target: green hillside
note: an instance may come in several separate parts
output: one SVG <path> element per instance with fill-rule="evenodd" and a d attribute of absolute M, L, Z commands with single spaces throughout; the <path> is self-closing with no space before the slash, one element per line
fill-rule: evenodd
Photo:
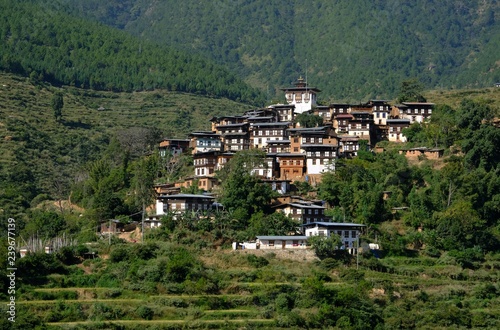
<path fill-rule="evenodd" d="M 226 98 L 256 104 L 263 104 L 263 97 L 258 91 L 249 87 L 224 68 L 198 56 L 135 38 L 124 32 L 96 23 L 77 18 L 64 13 L 59 6 L 51 1 L 14 1 L 1 0 L 0 5 L 0 69 L 27 76 L 35 80 L 98 90 L 119 91 L 132 91 L 160 89 L 193 93 Z"/>
<path fill-rule="evenodd" d="M 0 203 L 3 215 L 8 214 L 13 216 L 29 207 L 33 199 L 39 195 L 54 198 L 68 196 L 70 186 L 86 176 L 84 167 L 87 163 L 103 157 L 104 152 L 118 139 L 122 144 L 135 138 L 138 145 L 143 147 L 145 152 L 149 151 L 148 143 L 156 144 L 159 137 L 185 137 L 190 131 L 210 128 L 209 118 L 214 115 L 238 113 L 248 110 L 250 106 L 227 100 L 161 90 L 129 93 L 125 93 L 85 90 L 73 87 L 60 88 L 41 83 L 33 83 L 30 79 L 10 74 L 0 73 L 0 152 L 2 156 L 0 162 Z M 53 98 L 56 93 L 61 93 L 63 97 L 62 119 L 57 122 L 51 104 Z"/>
<path fill-rule="evenodd" d="M 408 2 L 394 1 L 327 1 L 323 0 L 311 1 L 230 1 L 204 2 L 189 0 L 179 2 L 170 0 L 153 2 L 144 0 L 112 1 L 89 1 L 63 0 L 69 10 L 119 28 L 146 39 L 198 53 L 228 67 L 251 84 L 271 93 L 280 87 L 287 86 L 300 75 L 307 75 L 310 83 L 323 89 L 323 101 L 340 100 L 358 101 L 373 98 L 393 99 L 400 82 L 410 77 L 417 77 L 429 88 L 488 87 L 500 80 L 499 60 L 500 30 L 500 2 L 443 0 L 438 3 L 431 0 L 420 0 Z"/>

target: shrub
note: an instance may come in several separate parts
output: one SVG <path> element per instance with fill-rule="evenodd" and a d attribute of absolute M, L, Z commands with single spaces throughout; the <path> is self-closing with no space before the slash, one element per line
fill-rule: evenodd
<path fill-rule="evenodd" d="M 293 307 L 294 302 L 290 295 L 286 293 L 279 293 L 275 300 L 276 311 L 281 312 L 286 311 L 290 311 Z"/>
<path fill-rule="evenodd" d="M 147 320 L 152 320 L 154 316 L 154 311 L 150 308 L 146 306 L 141 306 L 137 308 L 136 313 L 140 318 Z"/>
<path fill-rule="evenodd" d="M 350 282 L 357 282 L 364 279 L 364 275 L 365 275 L 363 271 L 360 271 L 355 269 L 347 268 L 348 269 L 344 269 L 340 272 L 339 276 L 343 279 Z"/>
<path fill-rule="evenodd" d="M 268 265 L 269 263 L 269 262 L 266 258 L 254 255 L 255 254 L 248 254 L 247 257 L 248 262 L 253 266 L 257 268 L 260 268 Z"/>
<path fill-rule="evenodd" d="M 119 246 L 111 251 L 109 258 L 110 261 L 115 263 L 128 260 L 129 258 L 130 253 L 129 249 L 125 247 Z"/>

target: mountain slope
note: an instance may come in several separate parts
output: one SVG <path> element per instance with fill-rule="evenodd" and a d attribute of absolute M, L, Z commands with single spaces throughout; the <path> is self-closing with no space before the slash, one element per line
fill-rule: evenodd
<path fill-rule="evenodd" d="M 148 91 L 129 93 L 122 92 L 98 91 L 65 86 L 60 89 L 43 83 L 33 84 L 30 79 L 19 76 L 0 72 L 0 180 L 0 194 L 1 216 L 6 215 L 14 217 L 27 208 L 35 197 L 45 195 L 52 199 L 67 198 L 70 185 L 86 176 L 85 166 L 90 162 L 102 158 L 105 151 L 118 139 L 124 149 L 127 142 L 142 143 L 147 139 L 156 142 L 155 137 L 173 137 L 186 138 L 191 131 L 211 129 L 209 119 L 215 115 L 225 115 L 245 112 L 250 106 L 228 100 L 176 92 L 158 91 Z M 61 121 L 56 121 L 50 101 L 56 93 L 62 94 L 64 102 Z"/>
<path fill-rule="evenodd" d="M 492 1 L 418 0 L 409 2 L 393 1 L 333 1 L 317 0 L 273 1 L 253 0 L 203 2 L 188 0 L 180 2 L 170 0 L 150 2 L 145 0 L 111 1 L 92 1 L 62 0 L 68 5 L 68 9 L 87 17 L 91 17 L 147 39 L 197 52 L 227 66 L 253 85 L 272 92 L 280 87 L 287 86 L 300 75 L 307 75 L 310 83 L 323 89 L 324 99 L 347 100 L 355 101 L 372 97 L 393 98 L 401 81 L 416 76 L 425 83 L 427 88 L 440 87 L 487 87 L 500 80 L 499 60 L 500 30 L 500 2 Z"/>
<path fill-rule="evenodd" d="M 149 90 L 157 88 L 216 96 L 256 104 L 263 103 L 262 95 L 256 89 L 251 88 L 223 67 L 201 58 L 172 48 L 141 40 L 121 31 L 99 24 L 70 16 L 54 3 L 43 1 L 21 1 L 15 2 L 0 0 L 0 40 L 2 44 L 0 51 L 0 69 L 29 76 L 33 79 L 48 81 L 52 83 L 104 90 L 120 91 Z"/>

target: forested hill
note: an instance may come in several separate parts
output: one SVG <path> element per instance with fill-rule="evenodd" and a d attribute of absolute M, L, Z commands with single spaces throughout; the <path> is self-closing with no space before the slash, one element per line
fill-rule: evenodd
<path fill-rule="evenodd" d="M 88 0 L 60 0 L 82 16 L 91 17 L 139 36 L 199 53 L 227 66 L 254 86 L 271 91 L 289 84 L 307 71 L 309 82 L 323 90 L 322 97 L 325 102 L 331 99 L 357 101 L 375 97 L 393 99 L 400 82 L 410 77 L 417 77 L 429 88 L 472 87 L 488 87 L 500 80 L 499 60 L 500 30 L 500 1 L 471 0 L 467 1 L 445 0 L 440 1 L 428 0 L 401 1 L 391 0 L 337 0 L 275 0 L 236 1 L 232 0 L 208 1 Z"/>
<path fill-rule="evenodd" d="M 22 1 L 0 0 L 0 70 L 26 75 L 35 80 L 99 90 L 124 91 L 151 90 L 157 88 L 222 97 L 253 104 L 260 104 L 264 102 L 262 95 L 257 89 L 251 88 L 222 66 L 214 64 L 198 55 L 193 55 L 168 47 L 145 41 L 113 28 L 104 25 L 68 15 L 59 4 L 51 1 Z"/>

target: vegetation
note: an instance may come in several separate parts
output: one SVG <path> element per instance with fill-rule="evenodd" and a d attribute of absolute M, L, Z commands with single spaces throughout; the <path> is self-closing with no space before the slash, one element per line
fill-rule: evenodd
<path fill-rule="evenodd" d="M 228 0 L 207 4 L 196 1 L 161 1 L 153 3 L 145 0 L 80 1 L 76 0 L 64 0 L 67 10 L 84 17 L 90 17 L 138 36 L 200 54 L 228 67 L 251 84 L 269 93 L 269 100 L 276 94 L 280 96 L 279 88 L 287 87 L 301 75 L 307 75 L 309 83 L 322 89 L 320 97 L 325 100 L 358 102 L 365 99 L 394 99 L 397 95 L 400 82 L 415 76 L 427 88 L 489 87 L 500 80 L 497 52 L 500 41 L 498 13 L 500 9 L 498 2 L 471 1 L 459 2 L 452 0 L 441 1 L 437 8 L 432 0 L 417 0 L 410 3 L 394 1 L 315 1 L 313 5 L 305 1 L 250 1 L 236 2 Z"/>
<path fill-rule="evenodd" d="M 30 79 L 0 72 L 0 129 L 2 158 L 0 162 L 0 218 L 15 217 L 18 221 L 17 228 L 21 230 L 28 225 L 28 219 L 36 219 L 30 208 L 46 209 L 52 211 L 54 206 L 68 225 L 63 228 L 73 233 L 80 232 L 92 233 L 94 222 L 79 216 L 84 213 L 83 206 L 87 211 L 86 215 L 95 221 L 102 215 L 111 216 L 129 215 L 141 211 L 142 205 L 131 192 L 136 186 L 136 176 L 140 157 L 153 153 L 160 138 L 165 136 L 185 138 L 186 132 L 208 128 L 208 120 L 214 113 L 219 115 L 248 110 L 250 106 L 226 100 L 162 91 L 126 93 L 100 92 L 72 87 L 57 88 L 43 82 L 34 82 Z M 162 169 L 155 179 L 159 182 L 170 182 L 191 172 L 192 159 L 184 156 L 174 161 L 162 158 L 156 158 Z M 58 93 L 63 97 L 63 116 L 58 122 L 54 116 L 53 101 Z M 29 229 L 31 234 L 41 231 L 42 223 Z M 190 115 L 197 120 L 185 121 Z"/>
<path fill-rule="evenodd" d="M 159 88 L 172 91 L 179 91 L 221 97 L 248 103 L 259 104 L 264 100 L 257 90 L 248 87 L 225 69 L 199 57 L 182 52 L 169 47 L 161 46 L 132 37 L 123 32 L 65 14 L 54 1 L 15 1 L 1 0 L 0 39 L 4 45 L 0 51 L 0 69 L 30 77 L 34 81 L 47 81 L 53 84 L 62 84 L 98 90 L 123 91 L 153 90 Z"/>

